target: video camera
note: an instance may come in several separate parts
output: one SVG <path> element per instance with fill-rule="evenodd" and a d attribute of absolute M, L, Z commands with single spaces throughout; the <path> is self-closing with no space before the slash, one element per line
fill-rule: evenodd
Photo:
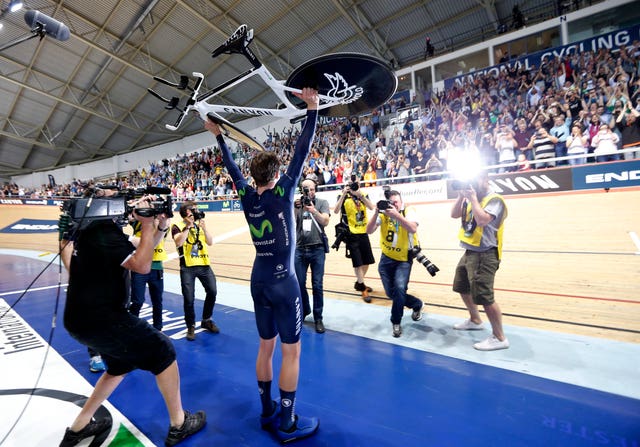
<path fill-rule="evenodd" d="M 409 249 L 409 260 L 414 259 L 419 263 L 423 265 L 433 278 L 440 269 L 428 259 L 425 255 L 421 253 L 421 247 L 415 246 Z"/>
<path fill-rule="evenodd" d="M 101 220 L 114 220 L 123 226 L 127 224 L 128 217 L 134 210 L 140 217 L 150 217 L 164 214 L 169 217 L 173 216 L 173 207 L 170 188 L 148 187 L 136 189 L 128 189 L 120 191 L 115 195 L 107 197 L 74 198 L 64 202 L 61 210 L 69 215 L 74 224 L 79 225 L 80 229 L 84 229 L 93 222 Z M 130 201 L 143 197 L 145 195 L 157 195 L 157 199 L 149 202 L 149 208 L 136 208 L 130 205 Z"/>

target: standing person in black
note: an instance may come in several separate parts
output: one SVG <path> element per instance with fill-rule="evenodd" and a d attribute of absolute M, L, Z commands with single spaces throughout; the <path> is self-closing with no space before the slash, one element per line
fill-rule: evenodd
<path fill-rule="evenodd" d="M 296 238 L 295 266 L 296 274 L 300 286 L 303 311 L 303 319 L 312 311 L 306 286 L 307 270 L 311 268 L 313 304 L 313 315 L 316 333 L 324 333 L 323 314 L 323 279 L 326 254 L 322 235 L 330 218 L 328 201 L 316 197 L 316 182 L 308 177 L 300 184 L 304 195 L 295 202 Z"/>
<path fill-rule="evenodd" d="M 170 425 L 165 445 L 172 447 L 203 428 L 206 422 L 205 412 L 191 413 L 183 409 L 180 391 L 180 379 L 174 346 L 169 338 L 146 322 L 131 314 L 126 307 L 129 295 L 129 270 L 147 274 L 151 268 L 153 250 L 168 231 L 169 219 L 164 215 L 153 218 L 135 215 L 141 224 L 140 241 L 136 249 L 114 220 L 96 220 L 77 233 L 74 242 L 62 232 L 61 247 L 61 258 L 69 273 L 69 283 L 64 316 L 64 325 L 72 337 L 81 343 L 101 353 L 107 364 L 107 371 L 100 377 L 91 395 L 72 424 L 66 431 L 60 447 L 75 446 L 84 439 L 105 434 L 111 429 L 111 419 L 93 420 L 94 414 L 121 382 L 126 374 L 136 369 L 146 370 L 153 373 L 169 414 Z M 107 197 L 116 193 L 112 190 L 95 189 L 93 197 Z M 58 225 L 61 230 L 69 227 L 69 215 L 63 214 Z M 137 207 L 142 208 L 146 202 L 144 197 Z"/>
<path fill-rule="evenodd" d="M 217 294 L 217 285 L 216 278 L 210 264 L 210 258 L 208 252 L 208 246 L 212 245 L 212 237 L 207 229 L 203 212 L 198 210 L 196 202 L 186 201 L 180 207 L 179 213 L 184 220 L 172 226 L 172 235 L 180 257 L 180 276 L 187 333 L 186 338 L 190 341 L 195 340 L 195 280 L 198 279 L 206 292 L 202 315 L 201 327 L 215 334 L 219 333 L 219 328 L 212 319 L 213 311 Z"/>

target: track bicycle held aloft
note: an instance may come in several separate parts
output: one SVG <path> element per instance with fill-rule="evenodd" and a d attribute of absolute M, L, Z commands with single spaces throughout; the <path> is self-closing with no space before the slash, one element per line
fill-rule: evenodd
<path fill-rule="evenodd" d="M 284 117 L 294 121 L 306 115 L 305 103 L 292 94 L 300 91 L 304 87 L 311 87 L 318 90 L 320 102 L 318 110 L 321 116 L 344 117 L 365 113 L 383 104 L 391 98 L 397 87 L 397 78 L 387 63 L 370 55 L 355 53 L 333 53 L 311 59 L 294 70 L 286 81 L 277 80 L 252 52 L 249 45 L 253 39 L 253 31 L 243 24 L 221 45 L 212 52 L 212 57 L 216 58 L 223 54 L 236 54 L 244 56 L 251 64 L 251 68 L 206 92 L 200 93 L 204 80 L 204 75 L 198 72 L 192 72 L 193 80 L 182 74 L 179 82 L 175 83 L 159 77 L 154 77 L 155 81 L 185 92 L 188 96 L 184 105 L 180 105 L 181 99 L 178 95 L 167 99 L 149 87 L 148 92 L 165 103 L 165 109 L 180 111 L 174 124 L 165 124 L 166 129 L 176 131 L 190 112 L 195 112 L 202 118 L 207 117 L 220 125 L 224 134 L 230 138 L 258 149 L 265 149 L 249 135 L 221 116 L 231 114 Z M 277 97 L 280 103 L 271 108 L 265 108 L 214 103 L 215 97 L 249 79 L 258 75 Z"/>

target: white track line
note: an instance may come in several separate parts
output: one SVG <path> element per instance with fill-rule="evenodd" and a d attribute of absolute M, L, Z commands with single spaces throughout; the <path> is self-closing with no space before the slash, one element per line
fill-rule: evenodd
<path fill-rule="evenodd" d="M 628 232 L 638 251 L 636 251 L 635 255 L 640 255 L 640 238 L 635 232 L 631 231 Z"/>

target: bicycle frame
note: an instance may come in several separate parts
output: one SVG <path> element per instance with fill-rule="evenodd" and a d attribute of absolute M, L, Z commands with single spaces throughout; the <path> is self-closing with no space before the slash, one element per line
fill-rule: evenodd
<path fill-rule="evenodd" d="M 174 125 L 165 124 L 166 128 L 173 131 L 177 130 L 189 112 L 196 111 L 203 120 L 208 114 L 218 118 L 220 114 L 240 114 L 244 115 L 286 117 L 294 119 L 302 116 L 306 113 L 306 109 L 300 109 L 290 101 L 285 92 L 300 93 L 302 90 L 286 86 L 284 81 L 275 79 L 271 72 L 262 64 L 248 47 L 253 37 L 253 30 L 248 31 L 246 25 L 241 25 L 221 46 L 212 52 L 213 59 L 222 54 L 242 54 L 254 67 L 200 95 L 199 91 L 204 81 L 204 75 L 197 72 L 191 73 L 195 79 L 194 87 L 188 87 L 188 80 L 185 76 L 181 77 L 181 82 L 177 84 L 158 77 L 154 77 L 155 81 L 183 90 L 187 89 L 192 92 L 184 109 L 178 108 L 179 98 L 175 97 L 168 99 L 161 96 L 153 90 L 148 89 L 151 94 L 167 103 L 166 109 L 177 108 L 181 113 Z M 277 97 L 282 102 L 280 107 L 272 108 L 227 105 L 210 103 L 209 100 L 249 79 L 254 76 L 259 76 Z M 339 73 L 331 74 L 324 74 L 332 87 L 327 94 L 319 94 L 319 111 L 342 104 L 348 104 L 360 98 L 363 92 L 362 87 L 349 85 Z"/>

